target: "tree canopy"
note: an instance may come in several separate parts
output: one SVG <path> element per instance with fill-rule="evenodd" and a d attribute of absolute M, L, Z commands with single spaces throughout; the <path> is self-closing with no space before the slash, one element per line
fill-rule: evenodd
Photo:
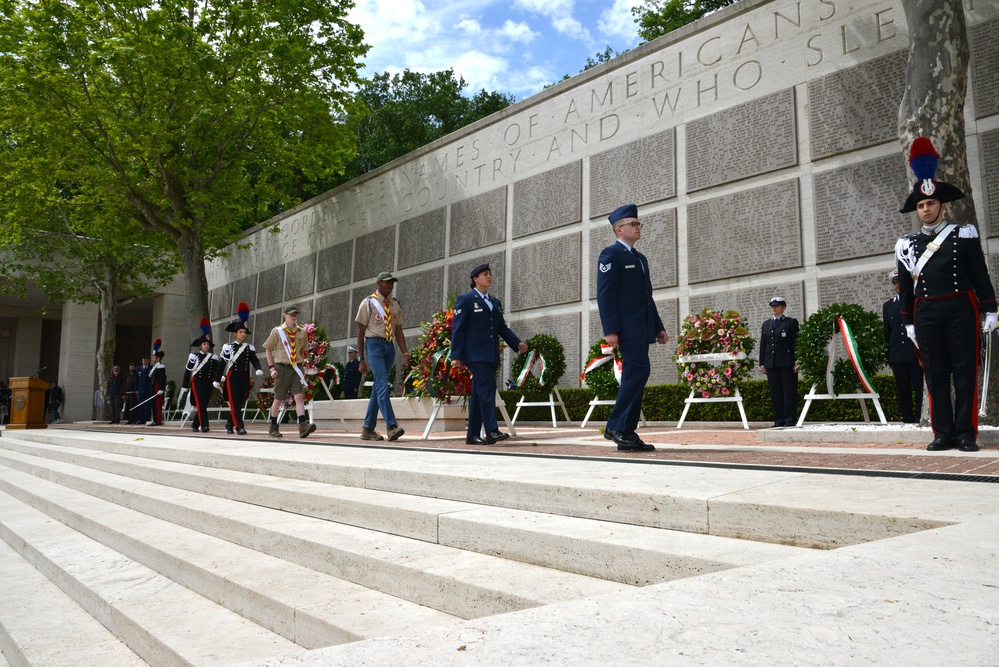
<path fill-rule="evenodd" d="M 351 0 L 276 0 L 262 4 L 240 0 L 6 0 L 0 4 L 0 173 L 5 202 L 18 197 L 46 197 L 56 185 L 51 174 L 36 168 L 37 152 L 26 147 L 44 146 L 52 162 L 75 174 L 63 205 L 74 208 L 80 193 L 101 192 L 101 200 L 117 215 L 103 217 L 105 225 L 126 220 L 170 240 L 180 258 L 187 283 L 187 321 L 192 332 L 208 309 L 204 261 L 233 241 L 247 219 L 263 217 L 277 201 L 284 207 L 296 205 L 286 174 L 294 171 L 307 181 L 319 181 L 344 170 L 354 153 L 353 137 L 335 118 L 351 109 L 350 87 L 359 84 L 358 60 L 366 51 L 361 30 L 346 20 Z M 6 225 L 23 225 L 27 220 L 16 207 L 2 212 Z"/>
<path fill-rule="evenodd" d="M 739 0 L 644 0 L 643 4 L 632 8 L 632 12 L 638 25 L 638 33 L 645 42 L 651 41 L 701 18 L 717 10 L 733 4 Z"/>

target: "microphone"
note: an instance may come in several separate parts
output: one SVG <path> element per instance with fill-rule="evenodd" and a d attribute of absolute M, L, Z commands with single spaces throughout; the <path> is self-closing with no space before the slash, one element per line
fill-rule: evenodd
<path fill-rule="evenodd" d="M 43 367 L 34 372 L 30 377 L 34 377 L 38 376 L 40 372 L 47 370 L 47 366 L 43 366 Z"/>

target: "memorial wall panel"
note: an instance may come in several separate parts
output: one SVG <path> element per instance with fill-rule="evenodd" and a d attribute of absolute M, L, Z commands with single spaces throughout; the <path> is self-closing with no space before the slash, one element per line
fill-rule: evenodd
<path fill-rule="evenodd" d="M 428 322 L 433 314 L 443 307 L 443 290 L 444 270 L 443 266 L 400 277 L 396 287 L 395 294 L 403 306 L 404 313 L 403 328 L 419 327 L 423 322 Z"/>
<path fill-rule="evenodd" d="M 444 257 L 444 251 L 446 224 L 446 209 L 441 208 L 400 223 L 399 253 L 399 261 L 398 265 L 400 269 L 415 266 L 422 263 L 438 260 Z"/>
<path fill-rule="evenodd" d="M 263 344 L 269 336 L 270 332 L 274 327 L 279 326 L 283 323 L 283 318 L 280 307 L 274 307 L 251 312 L 251 320 L 249 325 L 252 332 L 249 339 L 256 349 L 262 366 L 266 368 L 267 363 Z"/>
<path fill-rule="evenodd" d="M 240 302 L 245 302 L 250 307 L 251 312 L 256 309 L 257 280 L 258 276 L 255 274 L 235 281 L 232 299 L 232 315 L 236 314 L 237 307 Z"/>
<path fill-rule="evenodd" d="M 314 253 L 306 257 L 291 261 L 287 265 L 285 288 L 285 299 L 287 300 L 313 294 L 315 289 L 316 260 L 318 256 Z"/>
<path fill-rule="evenodd" d="M 316 290 L 320 292 L 336 287 L 342 286 L 351 282 L 351 274 L 353 241 L 346 241 L 318 252 L 317 263 L 317 285 Z"/>
<path fill-rule="evenodd" d="M 503 242 L 506 238 L 507 187 L 503 187 L 451 204 L 450 229 L 450 254 L 454 255 Z"/>
<path fill-rule="evenodd" d="M 259 274 L 256 304 L 259 307 L 264 307 L 276 304 L 280 306 L 283 299 L 284 287 L 284 279 L 285 265 L 282 264 L 266 270 Z"/>
<path fill-rule="evenodd" d="M 210 291 L 210 299 L 209 318 L 214 323 L 229 319 L 234 312 L 233 301 L 234 283 L 229 283 Z"/>
<path fill-rule="evenodd" d="M 500 250 L 489 254 L 477 256 L 457 262 L 453 262 L 448 265 L 448 295 L 456 297 L 471 290 L 471 283 L 470 274 L 471 270 L 482 264 L 489 264 L 493 280 L 489 293 L 498 296 L 503 302 L 505 291 L 505 269 L 506 255 L 504 251 Z M 510 311 L 510 305 L 504 302 L 504 311 Z"/>
<path fill-rule="evenodd" d="M 649 384 L 659 384 L 674 383 L 678 381 L 678 375 L 673 355 L 676 348 L 676 341 L 679 329 L 678 310 L 678 299 L 656 299 L 657 309 L 662 320 L 670 341 L 664 345 L 654 344 L 650 346 L 650 360 L 652 367 Z M 677 420 L 680 415 L 676 415 Z"/>
<path fill-rule="evenodd" d="M 793 179 L 688 205 L 688 251 L 687 255 L 689 282 L 695 283 L 803 266 L 798 179 Z"/>
<path fill-rule="evenodd" d="M 881 317 L 883 302 L 895 296 L 887 273 L 893 268 L 892 259 L 886 257 L 883 270 L 860 272 L 842 276 L 819 278 L 818 283 L 819 304 L 818 309 L 824 308 L 836 303 L 848 303 L 857 304 Z"/>
<path fill-rule="evenodd" d="M 686 125 L 686 150 L 688 191 L 695 191 L 792 166 L 797 163 L 795 112 L 795 98 L 793 89 L 787 89 L 692 121 Z"/>
<path fill-rule="evenodd" d="M 985 212 L 980 221 L 984 223 L 983 230 L 983 236 L 999 236 L 999 130 L 993 130 L 981 134 L 979 138 L 983 183 Z M 995 280 L 999 276 L 993 274 Z"/>
<path fill-rule="evenodd" d="M 580 161 L 574 161 L 560 167 L 517 181 L 513 186 L 513 237 L 517 238 L 543 231 L 580 222 L 581 218 L 582 178 Z"/>
<path fill-rule="evenodd" d="M 898 238 L 910 232 L 912 220 L 909 215 L 902 215 L 898 211 L 910 190 L 903 154 L 899 153 L 819 173 L 813 174 L 814 211 L 816 235 L 816 258 L 819 263 L 876 255 L 891 252 Z"/>
<path fill-rule="evenodd" d="M 513 249 L 511 302 L 506 309 L 511 312 L 552 305 L 577 302 L 581 296 L 581 233 L 574 233 Z"/>
<path fill-rule="evenodd" d="M 316 324 L 325 327 L 331 339 L 347 338 L 352 336 L 356 337 L 356 330 L 352 323 L 355 313 L 350 310 L 350 292 L 346 290 L 318 297 L 315 304 L 315 318 Z"/>
<path fill-rule="evenodd" d="M 677 286 L 676 209 L 669 209 L 644 216 L 640 210 L 639 215 L 643 224 L 641 238 L 635 248 L 645 256 L 649 264 L 651 280 L 654 289 Z M 589 272 L 591 281 L 590 298 L 595 301 L 598 258 L 603 249 L 615 242 L 614 233 L 610 223 L 593 225 L 589 231 L 590 237 L 589 262 L 583 270 Z"/>
<path fill-rule="evenodd" d="M 904 92 L 907 51 L 902 50 L 808 82 L 809 120 L 812 145 L 811 154 L 813 160 L 897 139 L 898 135 L 898 108 Z"/>
<path fill-rule="evenodd" d="M 371 232 L 357 238 L 355 246 L 354 269 L 353 281 L 358 281 L 373 278 L 382 271 L 393 271 L 395 267 L 395 239 L 396 227 L 392 226 L 383 229 Z"/>
<path fill-rule="evenodd" d="M 735 310 L 739 312 L 747 328 L 756 342 L 752 355 L 752 359 L 758 359 L 759 343 L 763 322 L 773 316 L 769 304 L 770 300 L 777 295 L 783 297 L 787 304 L 786 315 L 797 319 L 800 323 L 805 320 L 806 306 L 804 302 L 804 287 L 800 281 L 795 281 L 766 286 L 727 290 L 708 295 L 690 296 L 690 312 L 680 314 L 680 322 L 690 313 L 698 313 L 705 308 L 713 310 Z M 757 370 L 755 375 L 763 377 Z"/>
<path fill-rule="evenodd" d="M 578 377 L 580 372 L 580 313 L 567 313 L 563 314 L 539 317 L 519 320 L 514 323 L 508 323 L 518 338 L 525 342 L 534 335 L 543 334 L 555 337 L 563 345 L 566 359 L 566 369 L 559 383 L 559 387 L 576 387 L 580 386 Z M 510 379 L 515 379 L 515 373 L 517 369 L 510 368 Z M 510 363 L 515 359 L 516 350 L 511 350 Z"/>
<path fill-rule="evenodd" d="M 999 55 L 999 20 L 991 20 L 969 28 L 972 58 L 971 65 L 975 112 L 975 118 L 981 118 L 999 113 Z"/>
<path fill-rule="evenodd" d="M 675 165 L 676 161 L 674 128 L 670 129 L 597 154 L 590 158 L 589 173 L 590 217 L 605 215 L 624 204 L 633 203 L 640 205 L 672 198 L 676 195 Z"/>

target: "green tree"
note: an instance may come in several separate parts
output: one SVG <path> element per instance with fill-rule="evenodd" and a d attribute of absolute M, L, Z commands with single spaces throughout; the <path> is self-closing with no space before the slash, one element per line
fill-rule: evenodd
<path fill-rule="evenodd" d="M 739 0 L 645 0 L 643 4 L 632 8 L 632 13 L 639 28 L 638 32 L 644 41 L 651 41 L 701 18 L 717 10 L 733 4 Z"/>
<path fill-rule="evenodd" d="M 467 85 L 463 77 L 456 77 L 452 69 L 428 73 L 406 71 L 392 75 L 387 72 L 377 74 L 359 89 L 356 98 L 363 107 L 348 116 L 347 123 L 357 136 L 357 158 L 339 182 L 344 182 L 361 175 L 511 105 L 516 100 L 512 95 L 482 90 L 470 97 L 463 95 Z"/>
<path fill-rule="evenodd" d="M 120 218 L 139 224 L 144 232 L 168 237 L 179 257 L 186 280 L 187 321 L 192 332 L 208 310 L 205 262 L 235 238 L 247 220 L 266 218 L 275 201 L 286 207 L 296 204 L 286 173 L 298 173 L 306 181 L 319 181 L 341 171 L 354 154 L 353 137 L 335 118 L 348 110 L 351 98 L 346 88 L 359 83 L 357 59 L 366 52 L 361 30 L 346 20 L 351 0 L 273 0 L 262 4 L 240 0 L 5 0 L 0 3 L 0 129 L 7 134 L 7 150 L 0 151 L 0 173 L 15 174 L 23 194 L 44 196 L 50 182 L 29 183 L 33 170 L 23 148 L 34 140 L 79 172 L 74 181 L 80 191 L 103 191 L 102 200 L 123 214 Z"/>

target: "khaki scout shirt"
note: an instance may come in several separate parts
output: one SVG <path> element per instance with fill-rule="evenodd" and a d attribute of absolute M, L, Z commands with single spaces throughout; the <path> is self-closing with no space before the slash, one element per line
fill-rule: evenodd
<path fill-rule="evenodd" d="M 263 345 L 264 348 L 272 351 L 272 355 L 275 363 L 284 363 L 286 364 L 291 363 L 278 331 L 285 325 L 280 325 L 272 330 Z M 296 356 L 295 363 L 299 364 L 303 362 L 304 358 L 308 352 L 308 339 L 304 327 L 298 326 L 297 330 L 294 334 L 295 348 L 295 352 Z M 286 335 L 290 344 L 293 339 L 293 334 L 287 330 L 285 330 Z"/>
<path fill-rule="evenodd" d="M 360 302 L 355 322 L 366 327 L 365 338 L 380 338 L 384 340 L 386 336 L 384 319 L 378 309 L 371 301 L 374 297 L 370 295 Z M 396 326 L 402 326 L 402 321 L 403 310 L 398 300 L 390 296 L 390 310 L 393 332 L 393 341 Z M 384 310 L 384 299 L 382 299 L 382 307 Z"/>

